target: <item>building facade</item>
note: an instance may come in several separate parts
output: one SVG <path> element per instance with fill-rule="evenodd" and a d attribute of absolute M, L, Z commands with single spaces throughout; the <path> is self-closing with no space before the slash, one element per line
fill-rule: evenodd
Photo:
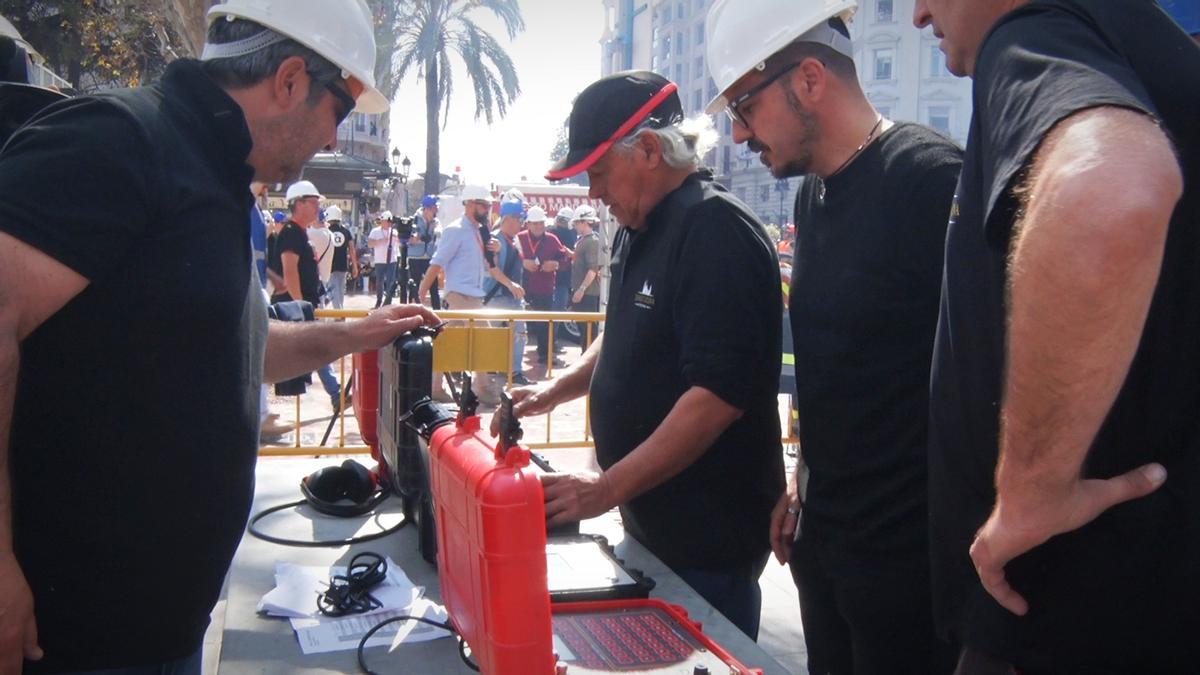
<path fill-rule="evenodd" d="M 971 81 L 951 75 L 931 30 L 919 30 L 912 26 L 913 0 L 862 0 L 850 28 L 855 47 L 855 60 L 861 84 L 868 98 L 882 114 L 894 120 L 918 121 L 939 130 L 964 144 L 971 114 Z M 717 92 L 706 65 L 705 20 L 714 0 L 603 0 L 607 24 L 601 40 L 604 75 L 628 69 L 650 69 L 676 82 L 686 115 L 699 115 Z M 791 220 L 792 204 L 801 179 L 776 180 L 746 146 L 733 144 L 731 121 L 724 114 L 713 117 L 721 140 L 706 160 L 721 182 L 755 211 L 764 222 L 782 224 Z"/>

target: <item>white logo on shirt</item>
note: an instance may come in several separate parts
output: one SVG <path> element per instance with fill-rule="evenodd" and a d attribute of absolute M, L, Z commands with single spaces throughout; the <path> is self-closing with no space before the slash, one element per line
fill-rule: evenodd
<path fill-rule="evenodd" d="M 635 306 L 645 309 L 652 309 L 655 303 L 651 283 L 646 279 L 640 292 L 636 293 L 634 297 L 634 302 Z"/>

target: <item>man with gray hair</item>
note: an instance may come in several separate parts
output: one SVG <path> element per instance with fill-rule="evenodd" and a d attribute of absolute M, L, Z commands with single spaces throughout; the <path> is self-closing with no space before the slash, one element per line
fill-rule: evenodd
<path fill-rule="evenodd" d="M 587 170 L 590 181 L 589 198 L 604 201 L 623 226 L 614 242 L 606 330 L 574 364 L 553 380 L 513 391 L 517 416 L 540 414 L 590 392 L 596 457 L 603 472 L 549 475 L 543 478 L 548 524 L 554 525 L 596 516 L 619 506 L 625 528 L 750 637 L 757 636 L 761 603 L 758 580 L 770 552 L 765 534 L 774 504 L 784 489 L 777 396 L 780 366 L 782 301 L 774 249 L 759 219 L 698 166 L 701 159 L 716 138 L 709 119 L 684 120 L 676 85 L 649 71 L 619 73 L 599 80 L 579 94 L 569 120 L 569 153 L 546 176 L 559 180 Z"/>
<path fill-rule="evenodd" d="M 291 379 L 350 352 L 375 349 L 437 316 L 416 306 L 387 308 L 357 322 L 270 323 L 253 261 L 249 226 L 250 182 L 291 183 L 314 152 L 335 143 L 337 125 L 353 110 L 384 112 L 388 102 L 374 87 L 375 48 L 370 13 L 363 0 L 231 0 L 210 9 L 208 42 L 201 60 L 177 59 L 155 85 L 71 99 L 48 107 L 15 133 L 0 153 L 0 673 L 199 673 L 203 634 L 245 524 L 254 491 L 261 383 Z M 76 200 L 57 198 L 62 184 L 72 184 Z"/>

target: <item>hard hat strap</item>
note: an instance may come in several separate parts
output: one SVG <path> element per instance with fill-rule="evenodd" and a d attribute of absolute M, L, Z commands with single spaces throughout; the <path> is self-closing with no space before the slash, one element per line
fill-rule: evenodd
<path fill-rule="evenodd" d="M 238 57 L 253 53 L 279 42 L 290 39 L 286 36 L 268 29 L 247 38 L 230 42 L 217 44 L 211 43 L 206 44 L 200 57 L 200 61 Z"/>

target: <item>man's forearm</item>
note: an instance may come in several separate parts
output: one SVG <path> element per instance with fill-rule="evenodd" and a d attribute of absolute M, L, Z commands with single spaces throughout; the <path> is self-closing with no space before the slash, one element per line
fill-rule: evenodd
<path fill-rule="evenodd" d="M 1048 138 L 1047 160 L 1032 173 L 1027 215 L 1018 226 L 1010 266 L 1007 370 L 1001 420 L 1001 456 L 996 483 L 1002 499 L 1009 490 L 1035 490 L 1040 486 L 1076 480 L 1093 440 L 1116 397 L 1136 352 L 1159 274 L 1168 223 L 1181 189 L 1180 179 L 1171 180 L 1172 157 L 1164 137 L 1156 148 L 1152 136 L 1136 143 L 1119 133 L 1121 164 L 1106 171 L 1076 130 Z M 1113 184 L 1123 184 L 1122 191 L 1112 191 Z"/>
<path fill-rule="evenodd" d="M 430 290 L 434 281 L 440 272 L 440 266 L 431 263 L 420 283 L 418 291 L 418 297 L 423 299 Z"/>
<path fill-rule="evenodd" d="M 730 405 L 708 389 L 694 386 L 682 395 L 667 416 L 654 432 L 632 452 L 607 470 L 605 474 L 614 504 L 623 504 L 671 478 L 699 459 L 725 430 L 742 415 L 742 411 Z"/>

